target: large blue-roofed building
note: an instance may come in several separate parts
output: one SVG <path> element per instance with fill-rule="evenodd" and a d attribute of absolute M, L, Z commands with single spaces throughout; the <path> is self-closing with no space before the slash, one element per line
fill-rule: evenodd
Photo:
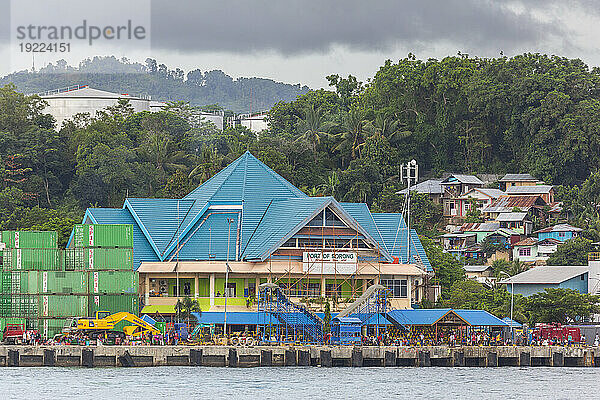
<path fill-rule="evenodd" d="M 140 289 L 146 305 L 166 307 L 174 305 L 178 294 L 198 298 L 203 310 L 220 311 L 224 303 L 223 295 L 227 292 L 229 310 L 251 311 L 258 284 L 269 281 L 275 282 L 294 298 L 340 297 L 351 298 L 359 296 L 368 285 L 379 282 L 392 289 L 392 308 L 407 308 L 423 298 L 425 277 L 433 272 L 416 232 L 408 230 L 401 215 L 394 213 L 371 213 L 365 203 L 341 203 L 332 197 L 309 197 L 252 155 L 247 152 L 182 199 L 127 198 L 120 209 L 91 208 L 86 211 L 83 223 L 106 224 L 132 224 L 134 228 L 134 266 L 140 273 Z M 229 266 L 228 287 L 224 286 L 227 259 Z"/>

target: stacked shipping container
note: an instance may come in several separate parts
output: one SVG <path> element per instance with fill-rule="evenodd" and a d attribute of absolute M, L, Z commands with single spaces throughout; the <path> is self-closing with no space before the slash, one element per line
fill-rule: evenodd
<path fill-rule="evenodd" d="M 38 329 L 46 339 L 60 333 L 67 318 L 74 317 L 93 316 L 97 310 L 114 312 L 125 311 L 138 314 L 138 274 L 133 270 L 132 225 L 76 225 L 73 231 L 72 247 L 64 250 L 57 249 L 57 236 L 55 232 L 4 231 L 0 237 L 0 243 L 5 243 L 6 248 L 1 252 L 0 268 L 0 326 L 16 319 L 25 320 L 28 329 Z"/>

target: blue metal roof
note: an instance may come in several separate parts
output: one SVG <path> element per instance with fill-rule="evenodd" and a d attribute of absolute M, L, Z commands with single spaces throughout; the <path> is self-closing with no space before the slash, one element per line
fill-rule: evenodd
<path fill-rule="evenodd" d="M 404 326 L 419 325 L 431 326 L 448 314 L 453 313 L 463 320 L 468 324 L 472 326 L 508 326 L 502 320 L 483 310 L 465 310 L 443 309 L 408 309 L 404 310 L 393 310 L 388 312 L 388 316 L 394 320 L 399 324 Z"/>
<path fill-rule="evenodd" d="M 371 213 L 385 246 L 393 257 L 398 257 L 401 262 L 406 262 L 425 265 L 427 271 L 432 271 L 431 265 L 419 239 L 417 232 L 413 229 L 410 230 L 410 260 L 407 256 L 407 227 L 401 214 L 397 213 Z"/>
<path fill-rule="evenodd" d="M 255 232 L 250 238 L 247 246 L 242 252 L 243 257 L 249 259 L 264 259 L 266 252 L 278 243 L 286 240 L 307 223 L 330 202 L 331 198 L 326 197 L 306 198 L 296 198 L 273 201 L 268 207 L 264 217 Z"/>
<path fill-rule="evenodd" d="M 128 208 L 135 219 L 160 258 L 163 258 L 166 249 L 168 245 L 173 239 L 177 230 L 181 223 L 185 218 L 193 204 L 193 200 L 169 199 L 147 199 L 130 198 L 126 199 L 124 208 Z"/>
<path fill-rule="evenodd" d="M 510 327 L 511 325 L 516 328 L 520 328 L 523 326 L 519 322 L 512 320 L 508 317 L 506 317 L 501 320 L 508 325 Z"/>
<path fill-rule="evenodd" d="M 490 313 L 484 310 L 473 310 L 455 309 L 451 311 L 453 311 L 460 317 L 473 326 L 508 326 L 508 324 L 502 320 L 496 317 Z"/>
<path fill-rule="evenodd" d="M 400 214 L 371 214 L 365 203 L 339 203 L 331 197 L 310 198 L 253 156 L 247 152 L 182 199 L 126 199 L 123 209 L 89 209 L 85 216 L 97 223 L 129 223 L 134 225 L 134 256 L 136 269 L 141 261 L 167 260 L 175 256 L 179 244 L 179 258 L 186 260 L 224 260 L 227 252 L 227 218 L 233 219 L 230 246 L 230 259 L 253 260 L 266 258 L 289 237 L 296 233 L 313 216 L 325 207 L 330 207 L 350 227 L 356 230 L 369 242 L 378 247 L 387 261 L 392 261 L 392 252 L 401 256 L 400 246 L 393 244 L 397 242 L 402 243 L 401 233 L 407 229 L 398 231 L 398 224 L 404 225 Z M 415 248 L 413 254 L 418 254 L 430 271 L 429 263 L 415 232 L 412 236 Z"/>
<path fill-rule="evenodd" d="M 393 310 L 388 312 L 388 316 L 397 322 L 398 324 L 406 326 L 415 325 L 433 325 L 450 311 L 450 309 L 404 309 L 402 310 Z"/>
<path fill-rule="evenodd" d="M 207 212 L 194 226 L 189 233 L 180 243 L 179 259 L 186 260 L 219 260 L 223 261 L 227 259 L 227 248 L 229 229 L 228 219 L 234 220 L 231 224 L 231 230 L 229 238 L 229 260 L 234 260 L 236 256 L 236 242 L 239 213 L 225 210 Z M 170 258 L 176 259 L 177 253 L 174 247 L 174 251 L 170 253 Z"/>

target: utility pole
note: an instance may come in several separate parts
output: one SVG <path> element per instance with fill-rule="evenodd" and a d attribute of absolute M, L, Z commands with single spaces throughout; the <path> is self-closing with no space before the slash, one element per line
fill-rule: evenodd
<path fill-rule="evenodd" d="M 400 176 L 401 174 L 401 181 L 406 183 L 407 187 L 407 195 L 405 199 L 406 209 L 405 207 L 406 213 L 407 237 L 407 256 L 406 263 L 409 263 L 410 259 L 410 193 L 410 187 L 418 182 L 418 166 L 417 161 L 413 159 L 407 163 L 401 165 Z"/>
<path fill-rule="evenodd" d="M 227 311 L 228 289 L 228 277 L 230 269 L 229 265 L 230 245 L 230 239 L 231 223 L 235 221 L 231 218 L 227 218 L 228 226 L 228 234 L 227 249 L 226 264 L 225 285 L 224 289 L 225 295 L 224 319 L 224 336 L 227 337 Z"/>

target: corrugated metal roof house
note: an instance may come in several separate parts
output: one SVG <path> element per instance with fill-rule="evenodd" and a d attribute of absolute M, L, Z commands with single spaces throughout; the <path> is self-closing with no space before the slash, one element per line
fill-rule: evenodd
<path fill-rule="evenodd" d="M 88 208 L 83 223 L 125 223 L 134 225 L 134 263 L 136 270 L 143 261 L 221 261 L 226 259 L 240 261 L 265 261 L 287 241 L 321 215 L 333 218 L 342 226 L 353 229 L 367 245 L 379 251 L 381 261 L 391 263 L 397 258 L 401 262 L 418 264 L 430 272 L 431 266 L 415 231 L 408 232 L 401 214 L 371 213 L 366 204 L 356 203 L 340 203 L 332 197 L 309 197 L 252 155 L 247 152 L 200 186 L 181 199 L 152 199 L 126 198 L 122 209 Z M 410 260 L 407 253 L 407 235 L 410 235 Z"/>

